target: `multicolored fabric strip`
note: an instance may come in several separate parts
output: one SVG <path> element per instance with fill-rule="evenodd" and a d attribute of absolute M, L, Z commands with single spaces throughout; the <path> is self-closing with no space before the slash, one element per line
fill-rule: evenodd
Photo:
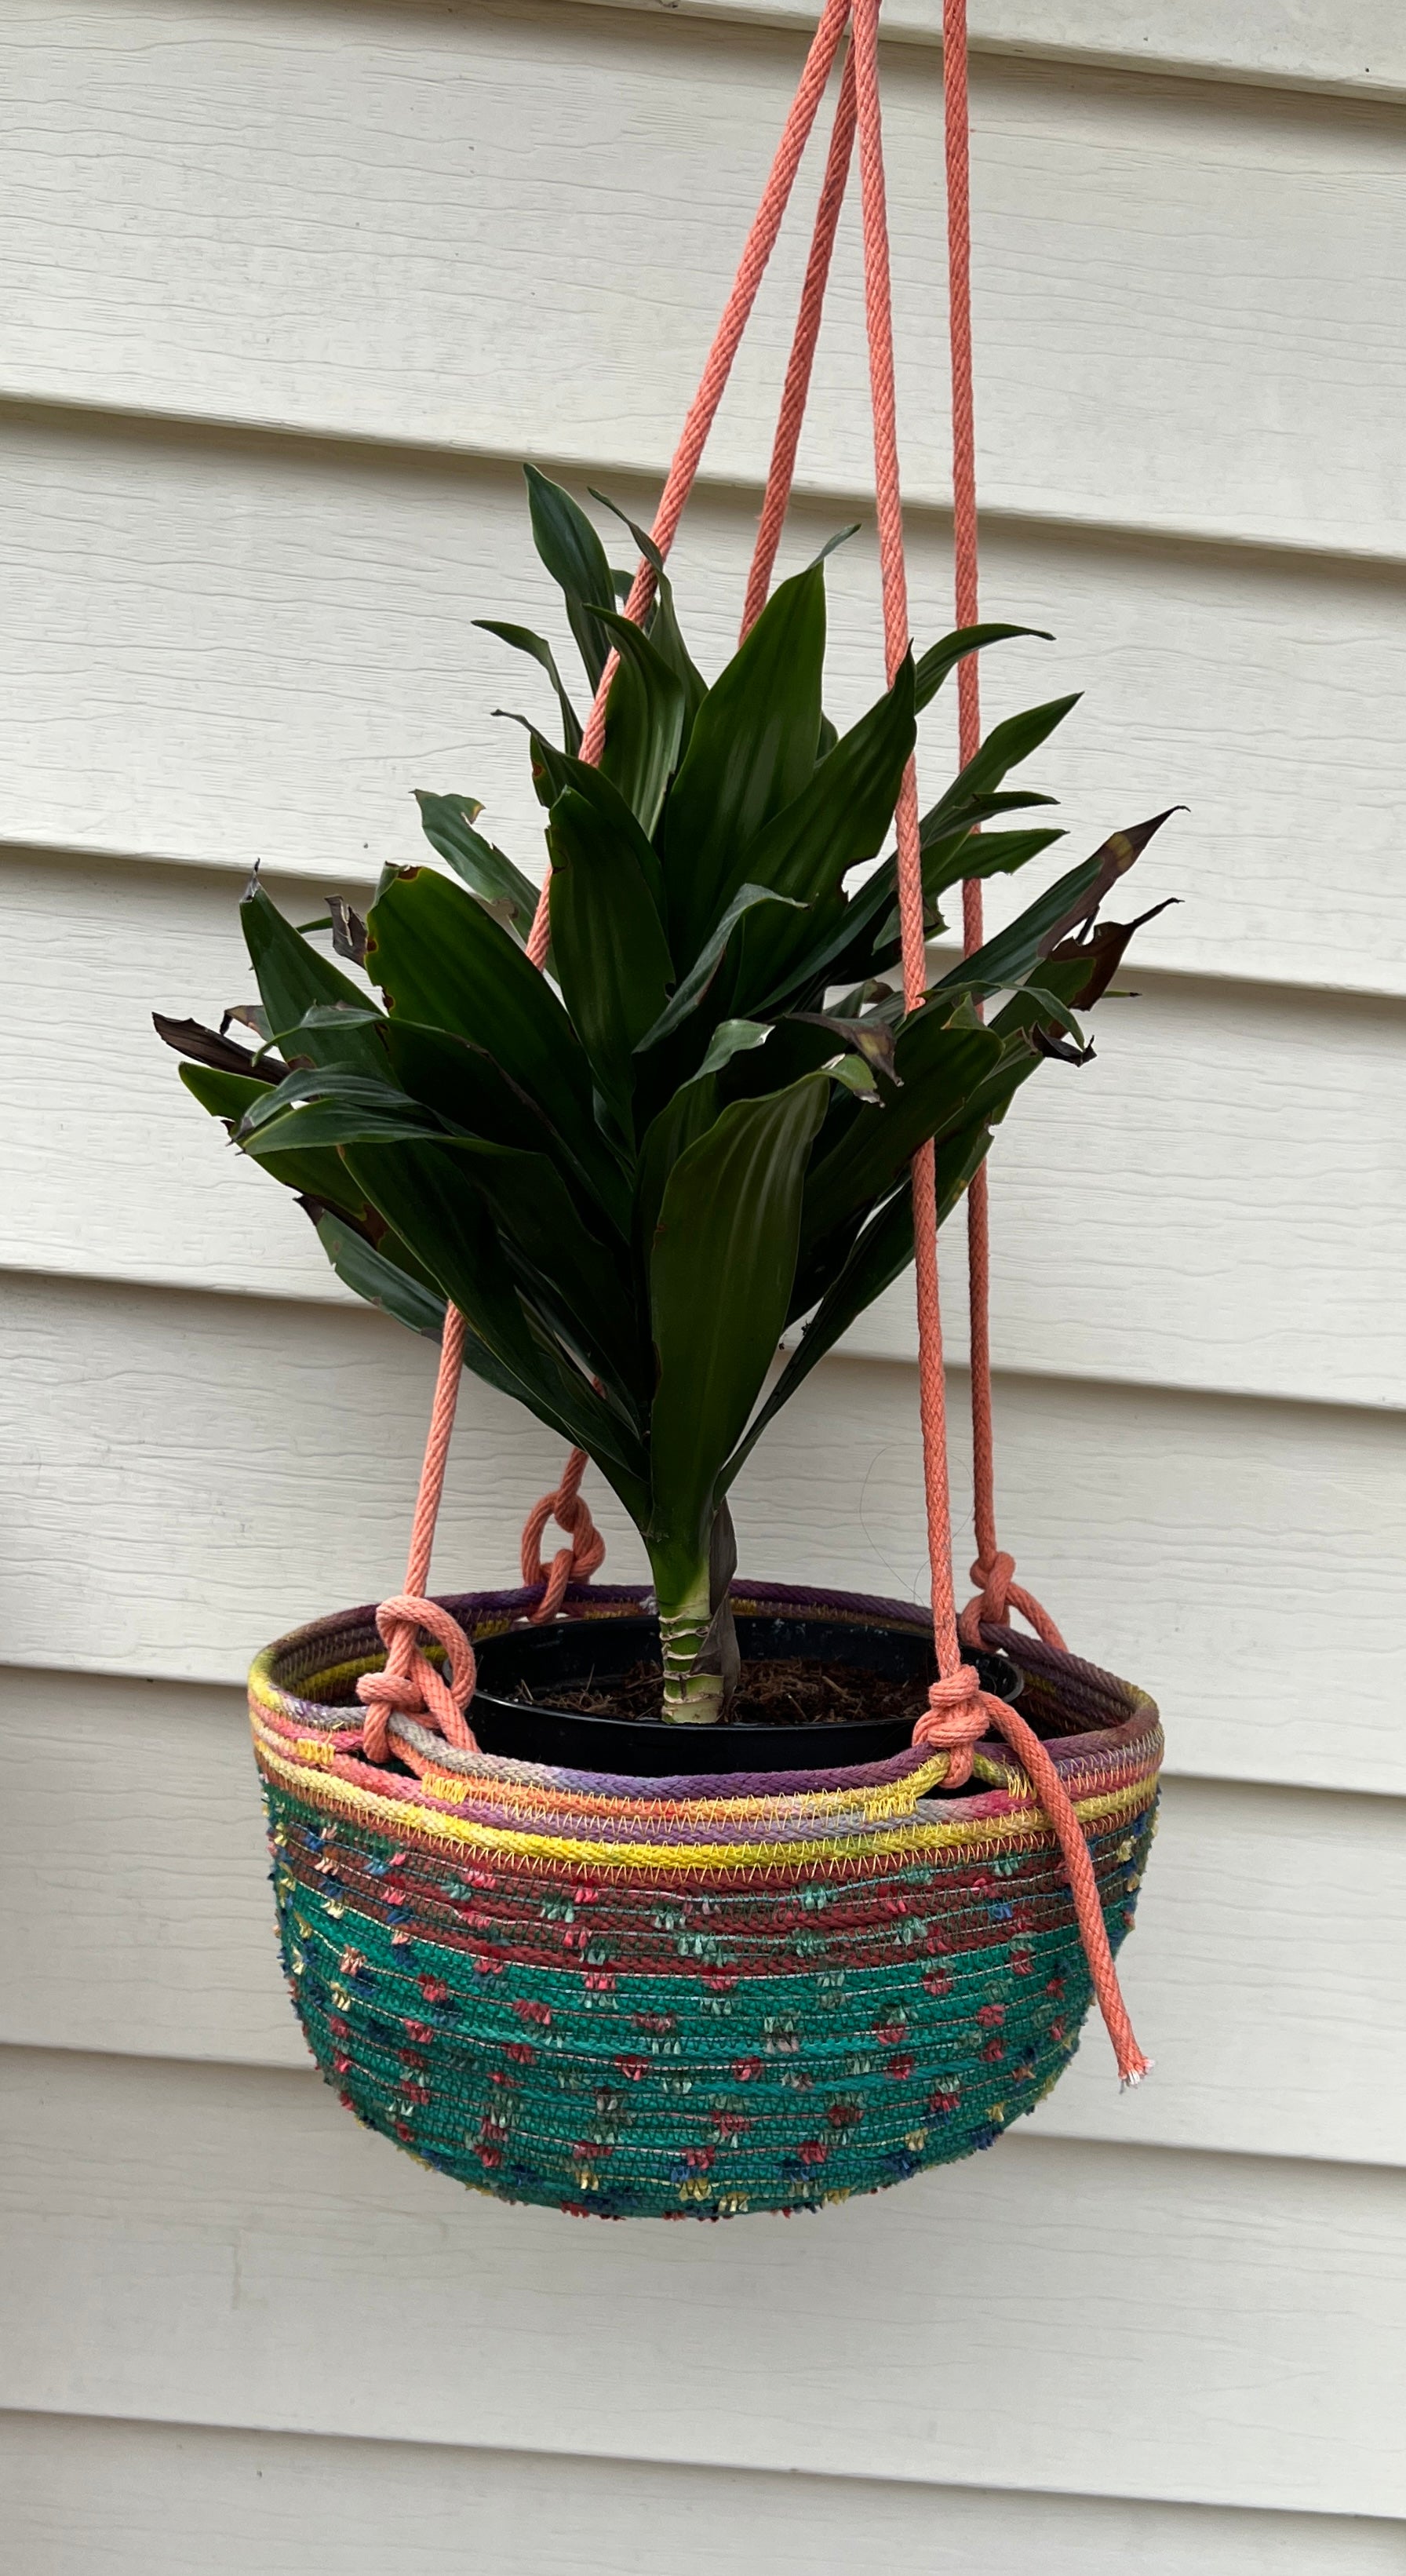
<path fill-rule="evenodd" d="M 859 1771 L 623 1779 L 450 1750 L 407 1720 L 391 1728 L 419 1772 L 362 1761 L 354 1680 L 382 1656 L 371 1608 L 312 1624 L 266 1651 L 251 1673 L 250 1710 L 266 1794 L 284 1965 L 313 2055 L 350 2109 L 433 2168 L 500 2197 L 599 2216 L 716 2217 L 820 2206 L 984 2148 L 1049 2090 L 1076 2047 L 1091 1989 L 1054 1834 L 1002 1744 L 981 1746 L 967 1794 L 942 1795 L 947 1756 L 911 1752 Z M 1049 1740 L 1088 1839 L 1114 1950 L 1129 1927 L 1154 1819 L 1162 1741 L 1156 1706 L 1133 1686 L 1004 1629 L 987 1634 L 1023 1671 L 1022 1710 Z M 738 1609 L 923 1627 L 911 1605 L 739 1582 Z M 446 1602 L 473 1637 L 502 1632 L 533 1596 L 497 1593 Z M 570 1597 L 569 1615 L 603 1619 L 638 1612 L 638 1590 L 611 1586 Z"/>

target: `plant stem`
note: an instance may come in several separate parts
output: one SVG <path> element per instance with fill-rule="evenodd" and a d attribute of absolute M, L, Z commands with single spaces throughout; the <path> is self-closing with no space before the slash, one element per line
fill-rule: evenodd
<path fill-rule="evenodd" d="M 694 1672 L 692 1668 L 711 1621 L 709 1568 L 706 1561 L 681 1583 L 671 1582 L 667 1591 L 656 1567 L 656 1593 L 658 1597 L 664 1682 L 663 1715 L 666 1722 L 687 1725 L 717 1724 L 722 1713 L 723 1683 L 721 1672 Z"/>

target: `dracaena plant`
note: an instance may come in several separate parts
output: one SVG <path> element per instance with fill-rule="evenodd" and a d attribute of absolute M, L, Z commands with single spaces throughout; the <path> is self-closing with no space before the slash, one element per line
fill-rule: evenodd
<path fill-rule="evenodd" d="M 242 913 L 259 998 L 215 1030 L 158 1021 L 186 1057 L 181 1078 L 245 1153 L 301 1198 L 341 1279 L 407 1326 L 438 1337 L 448 1299 L 466 1318 L 466 1364 L 592 1458 L 642 1532 L 662 1628 L 667 1717 L 705 1723 L 723 1715 L 735 1667 L 725 1596 L 732 1563 L 727 1495 L 752 1448 L 816 1363 L 912 1258 L 909 1159 L 932 1140 L 941 1216 L 960 1199 L 1017 1090 L 1044 1060 L 1087 1053 L 1074 1013 L 1099 999 L 1127 942 L 1128 926 L 1096 921 L 1101 900 L 1155 826 L 1119 835 L 1051 886 L 974 956 L 943 969 L 911 1013 L 893 986 L 899 945 L 891 819 L 920 714 L 964 654 L 1026 629 L 983 625 L 905 659 L 890 688 L 840 737 L 821 707 L 826 614 L 824 558 L 781 585 L 740 649 L 709 686 L 689 658 L 661 564 L 653 612 L 640 630 L 616 612 L 623 588 L 588 517 L 566 493 L 529 468 L 531 523 L 593 690 L 612 648 L 619 654 L 599 766 L 580 762 L 581 725 L 549 644 L 524 628 L 493 622 L 492 632 L 543 666 L 559 703 L 561 746 L 529 724 L 533 781 L 546 816 L 552 946 L 545 974 L 524 955 L 536 888 L 478 829 L 480 809 L 468 796 L 421 794 L 422 824 L 442 865 L 389 866 L 364 924 L 344 901 L 321 924 L 292 927 L 256 881 Z M 1061 836 L 1045 822 L 1008 827 L 1006 816 L 1053 800 L 1004 783 L 1076 703 L 1065 697 L 1000 723 L 921 821 L 927 929 L 957 880 L 1024 869 Z M 787 1326 L 801 1334 L 767 1387 Z"/>

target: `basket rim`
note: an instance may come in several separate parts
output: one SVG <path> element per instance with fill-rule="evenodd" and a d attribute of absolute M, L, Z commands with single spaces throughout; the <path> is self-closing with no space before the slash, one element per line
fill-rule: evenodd
<path fill-rule="evenodd" d="M 916 1774 L 935 1771 L 943 1758 L 912 1746 L 885 1761 L 830 1770 L 688 1773 L 658 1777 L 570 1770 L 502 1755 L 457 1751 L 407 1720 L 406 1740 L 423 1755 L 427 1750 L 460 1799 L 477 1781 L 489 1795 L 497 1783 L 572 1792 L 605 1805 L 685 1802 L 721 1822 L 730 1808 L 762 1798 L 814 1807 L 816 1796 L 888 1791 L 906 1799 L 924 1794 Z M 372 1603 L 315 1618 L 272 1642 L 256 1659 L 250 1674 L 251 1713 L 303 1737 L 310 1755 L 322 1753 L 318 1740 L 359 1729 L 363 1712 L 357 1700 L 304 1699 L 296 1684 L 317 1678 L 316 1654 L 329 1656 L 321 1671 L 349 1682 L 383 1658 Z M 1156 1704 L 1143 1689 L 1096 1665 L 1012 1629 L 984 1624 L 983 1641 L 1050 1686 L 1073 1685 L 1080 1699 L 1106 1702 L 1107 1721 L 1047 1739 L 1049 1753 L 1077 1796 L 1078 1774 L 1117 1755 L 1158 1768 L 1160 1723 Z M 914 1603 L 763 1578 L 736 1577 L 732 1589 L 738 1607 L 809 1612 L 914 1630 L 928 1629 L 927 1611 Z M 984 1783 L 969 1796 L 943 1800 L 943 1816 L 955 1825 L 989 1816 L 1029 1786 L 1003 1741 L 988 1738 L 976 1750 L 976 1774 Z M 433 1596 L 475 1639 L 525 1620 L 541 1592 L 520 1588 Z M 630 1615 L 653 1597 L 644 1583 L 570 1586 L 563 1609 L 580 1619 Z M 402 1772 L 379 1773 L 393 1797 L 412 1788 Z"/>

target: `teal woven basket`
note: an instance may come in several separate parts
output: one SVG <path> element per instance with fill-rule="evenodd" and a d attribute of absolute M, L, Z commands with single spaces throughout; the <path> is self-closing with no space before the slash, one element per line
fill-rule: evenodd
<path fill-rule="evenodd" d="M 323 2073 L 357 2116 L 438 2171 L 495 2196 L 604 2217 L 720 2217 L 814 2207 L 880 2188 L 985 2147 L 1045 2095 L 1075 2051 L 1091 1985 L 1059 1845 L 1024 1776 L 997 1741 L 979 1747 L 970 1795 L 941 1795 L 948 1755 L 916 1749 L 857 1771 L 631 1780 L 450 1749 L 411 1719 L 394 1722 L 386 1767 L 364 1761 L 355 1681 L 383 1658 L 371 1609 L 305 1627 L 261 1656 L 250 1682 L 255 1739 L 266 1788 L 283 1956 L 300 2020 Z M 1111 1945 L 1127 1933 L 1154 1819 L 1162 1733 L 1145 1694 L 1035 1640 L 988 1632 L 1023 1673 L 1022 1707 L 1048 1743 L 1088 1841 Z M 478 1641 L 520 1618 L 529 1595 L 452 1598 L 444 1605 Z M 737 1583 L 738 1611 L 836 1613 L 837 1596 Z M 568 1602 L 573 1617 L 638 1615 L 637 1591 L 602 1587 Z M 926 1624 L 904 1605 L 851 1599 L 852 1616 L 910 1631 Z"/>

